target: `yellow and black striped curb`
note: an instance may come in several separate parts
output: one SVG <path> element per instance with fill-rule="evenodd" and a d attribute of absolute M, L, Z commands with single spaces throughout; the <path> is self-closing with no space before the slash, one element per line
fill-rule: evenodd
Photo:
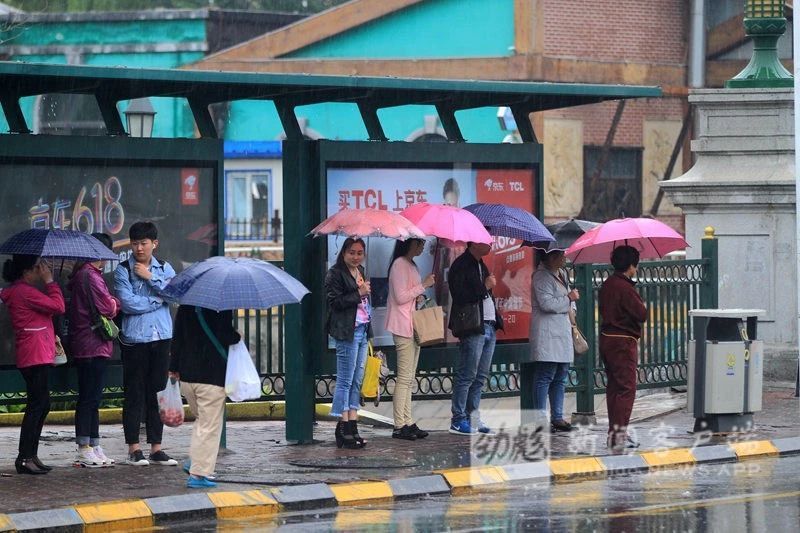
<path fill-rule="evenodd" d="M 0 514 L 0 531 L 22 531 L 44 529 L 51 531 L 119 531 L 154 527 L 186 520 L 199 521 L 247 519 L 256 519 L 286 510 L 302 510 L 340 507 L 441 494 L 458 495 L 483 490 L 510 488 L 519 483 L 540 482 L 556 483 L 583 479 L 600 478 L 615 474 L 690 466 L 699 464 L 744 461 L 748 459 L 800 454 L 800 436 L 772 440 L 744 441 L 729 444 L 647 451 L 627 455 L 561 458 L 538 462 L 499 466 L 478 466 L 441 470 L 429 475 L 385 481 L 370 481 L 335 484 L 320 483 L 235 492 L 202 492 L 138 500 L 125 500 L 78 505 L 73 507 L 13 514 Z"/>

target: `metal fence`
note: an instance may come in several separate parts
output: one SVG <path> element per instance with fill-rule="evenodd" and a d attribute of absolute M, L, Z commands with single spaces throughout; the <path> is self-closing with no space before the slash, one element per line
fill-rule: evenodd
<path fill-rule="evenodd" d="M 667 387 L 686 384 L 687 371 L 687 341 L 691 335 L 690 308 L 715 307 L 717 283 L 716 253 L 716 248 L 699 260 L 641 262 L 636 282 L 638 289 L 648 308 L 649 314 L 640 343 L 640 359 L 637 388 Z M 570 372 L 568 390 L 578 394 L 578 411 L 593 411 L 594 395 L 605 391 L 606 377 L 596 343 L 599 332 L 598 292 L 603 282 L 612 272 L 610 265 L 580 265 L 570 271 L 571 279 L 583 294 L 579 304 L 578 321 L 590 345 L 589 353 L 577 358 Z M 285 400 L 285 361 L 284 338 L 284 307 L 277 307 L 269 310 L 242 310 L 235 314 L 235 324 L 247 343 L 262 378 L 263 399 Z M 417 372 L 414 399 L 449 399 L 452 392 L 454 369 L 449 358 L 442 366 L 423 367 Z M 503 363 L 493 365 L 483 394 L 488 397 L 520 395 L 520 363 L 506 359 Z M 0 404 L 18 404 L 24 399 L 24 384 L 17 373 L 6 367 L 1 380 Z M 68 367 L 53 372 L 53 401 L 75 400 L 76 378 Z M 335 386 L 335 374 L 323 374 L 316 377 L 316 402 L 331 401 Z M 120 398 L 121 394 L 121 363 L 115 360 L 109 367 L 108 386 L 104 399 Z M 392 373 L 383 385 L 382 399 L 391 399 L 396 377 Z"/>
<path fill-rule="evenodd" d="M 237 241 L 267 241 L 278 242 L 282 241 L 282 221 L 277 215 L 271 218 L 234 218 L 226 219 L 225 224 L 225 234 L 226 240 Z"/>

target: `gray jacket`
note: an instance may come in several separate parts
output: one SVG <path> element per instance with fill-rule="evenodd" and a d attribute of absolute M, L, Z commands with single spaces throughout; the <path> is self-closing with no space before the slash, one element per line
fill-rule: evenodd
<path fill-rule="evenodd" d="M 550 271 L 540 266 L 532 278 L 532 314 L 530 332 L 530 343 L 531 357 L 532 361 L 567 363 L 572 363 L 574 353 L 570 322 L 568 313 L 571 303 L 568 297 L 568 288 L 558 281 Z M 566 279 L 565 273 L 561 272 L 562 279 Z"/>

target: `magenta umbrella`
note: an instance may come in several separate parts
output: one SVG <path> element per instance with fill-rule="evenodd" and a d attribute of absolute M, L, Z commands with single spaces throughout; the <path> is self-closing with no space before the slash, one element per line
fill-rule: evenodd
<path fill-rule="evenodd" d="M 422 203 L 417 203 L 402 211 L 401 215 L 408 219 L 428 235 L 447 240 L 458 245 L 464 245 L 469 242 L 492 244 L 493 239 L 480 220 L 474 215 L 464 209 L 446 205 Z"/>
<path fill-rule="evenodd" d="M 655 219 L 643 218 L 626 218 L 612 220 L 588 231 L 578 238 L 566 251 L 566 256 L 575 263 L 609 263 L 612 251 L 617 247 L 623 245 L 632 246 L 639 250 L 641 259 L 650 259 L 659 258 L 670 252 L 688 247 L 688 244 L 680 234 L 665 224 Z"/>
<path fill-rule="evenodd" d="M 310 231 L 314 236 L 325 235 L 338 235 L 349 237 L 365 238 L 370 237 L 383 237 L 404 240 L 411 238 L 425 238 L 425 233 L 404 217 L 397 213 L 389 211 L 363 208 L 365 209 L 344 209 L 329 217 Z"/>

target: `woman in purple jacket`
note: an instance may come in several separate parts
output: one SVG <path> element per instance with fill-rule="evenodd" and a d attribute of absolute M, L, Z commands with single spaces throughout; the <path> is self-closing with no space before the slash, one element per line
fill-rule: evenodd
<path fill-rule="evenodd" d="M 70 353 L 74 360 L 78 373 L 78 398 L 75 414 L 76 442 L 78 446 L 78 454 L 75 460 L 76 466 L 93 467 L 112 466 L 115 460 L 107 458 L 100 445 L 99 430 L 99 405 L 102 397 L 107 363 L 113 353 L 113 341 L 103 339 L 92 327 L 92 309 L 91 298 L 98 313 L 107 318 L 113 318 L 121 307 L 120 301 L 111 295 L 102 276 L 103 261 L 79 264 L 74 272 L 68 284 L 72 296 L 68 311 Z M 112 249 L 111 237 L 103 233 L 94 233 L 93 236 Z"/>

